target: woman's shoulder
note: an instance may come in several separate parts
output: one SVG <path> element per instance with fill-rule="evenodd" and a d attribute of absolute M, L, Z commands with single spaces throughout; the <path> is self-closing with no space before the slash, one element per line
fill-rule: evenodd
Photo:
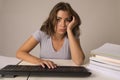
<path fill-rule="evenodd" d="M 36 30 L 32 35 L 37 41 L 40 41 L 45 38 L 49 36 L 44 32 L 40 30 Z"/>
<path fill-rule="evenodd" d="M 48 36 L 46 33 L 40 30 L 36 30 L 33 34 L 35 34 L 41 36 Z"/>

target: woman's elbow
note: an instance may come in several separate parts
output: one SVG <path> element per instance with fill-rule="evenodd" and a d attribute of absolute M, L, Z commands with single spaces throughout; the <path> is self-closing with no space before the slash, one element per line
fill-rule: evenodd
<path fill-rule="evenodd" d="M 16 58 L 21 59 L 21 51 L 18 50 L 16 53 Z"/>
<path fill-rule="evenodd" d="M 75 61 L 73 62 L 77 65 L 83 65 L 84 61 L 85 60 L 77 60 L 79 61 Z"/>
<path fill-rule="evenodd" d="M 77 59 L 73 60 L 76 65 L 83 65 L 84 63 L 85 57 L 81 58 L 80 58 L 76 60 Z"/>

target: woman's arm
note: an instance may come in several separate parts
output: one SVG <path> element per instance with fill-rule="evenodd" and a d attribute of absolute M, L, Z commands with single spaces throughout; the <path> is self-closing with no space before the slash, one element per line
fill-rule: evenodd
<path fill-rule="evenodd" d="M 42 65 L 44 68 L 46 64 L 48 67 L 48 68 L 52 68 L 56 67 L 56 63 L 55 65 L 52 61 L 46 60 L 41 59 L 30 54 L 30 51 L 39 43 L 32 35 L 18 50 L 16 54 L 16 57 L 25 61 L 35 64 Z"/>
<path fill-rule="evenodd" d="M 73 19 L 67 27 L 67 32 L 70 46 L 71 55 L 72 59 L 77 65 L 81 65 L 84 61 L 84 59 L 85 57 L 81 47 L 79 39 L 76 39 L 74 35 L 73 34 L 72 30 L 75 22 L 75 18 L 73 16 Z"/>
<path fill-rule="evenodd" d="M 72 31 L 69 30 L 68 32 L 68 36 L 70 47 L 71 55 L 72 59 L 77 65 L 81 65 L 84 61 L 85 56 L 84 55 L 84 54 L 80 45 L 79 39 L 76 39 L 72 32 Z"/>
<path fill-rule="evenodd" d="M 31 36 L 18 50 L 16 54 L 16 57 L 23 60 L 33 63 L 37 63 L 38 58 L 37 58 L 34 56 L 28 53 L 39 43 Z"/>

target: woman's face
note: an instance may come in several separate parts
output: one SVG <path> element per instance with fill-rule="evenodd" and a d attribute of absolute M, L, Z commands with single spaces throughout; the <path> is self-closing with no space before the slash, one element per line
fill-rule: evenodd
<path fill-rule="evenodd" d="M 67 11 L 59 10 L 57 14 L 57 25 L 55 27 L 55 33 L 60 35 L 64 35 L 65 34 L 67 30 L 67 26 L 70 22 L 71 19 Z"/>

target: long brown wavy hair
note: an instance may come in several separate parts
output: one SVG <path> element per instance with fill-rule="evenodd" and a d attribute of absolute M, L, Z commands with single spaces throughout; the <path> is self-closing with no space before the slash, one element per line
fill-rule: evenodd
<path fill-rule="evenodd" d="M 80 35 L 80 31 L 79 27 L 81 23 L 81 21 L 79 15 L 74 11 L 69 3 L 61 2 L 60 2 L 56 4 L 51 11 L 48 18 L 47 19 L 42 25 L 40 29 L 42 31 L 46 33 L 46 34 L 51 36 L 52 35 L 55 33 L 55 30 L 54 30 L 57 23 L 57 14 L 59 10 L 67 11 L 69 14 L 70 15 L 75 17 L 76 21 L 75 26 L 72 31 L 75 36 L 79 36 Z"/>

